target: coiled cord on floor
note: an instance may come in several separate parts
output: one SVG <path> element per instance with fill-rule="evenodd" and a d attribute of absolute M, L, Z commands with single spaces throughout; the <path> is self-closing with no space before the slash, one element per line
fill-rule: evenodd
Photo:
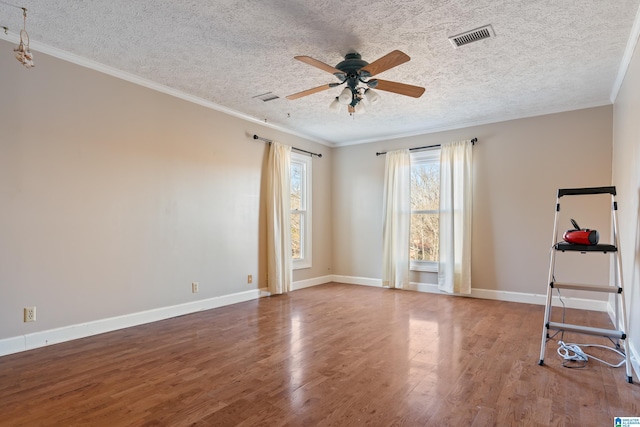
<path fill-rule="evenodd" d="M 583 351 L 579 345 L 574 343 L 565 343 L 562 341 L 558 341 L 559 346 L 557 352 L 564 359 L 563 366 L 570 367 L 565 363 L 570 362 L 584 362 L 583 365 L 576 367 L 584 367 L 589 358 L 596 360 L 608 366 L 615 368 L 619 367 L 625 364 L 626 360 L 625 354 L 611 347 L 595 344 L 579 344 L 583 347 L 598 347 L 610 350 L 621 356 L 623 359 L 617 364 L 613 364 L 598 358 Z"/>

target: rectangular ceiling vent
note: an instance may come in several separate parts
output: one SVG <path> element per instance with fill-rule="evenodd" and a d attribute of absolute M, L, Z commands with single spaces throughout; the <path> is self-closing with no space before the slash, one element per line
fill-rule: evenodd
<path fill-rule="evenodd" d="M 478 28 L 453 36 L 449 37 L 449 40 L 453 46 L 456 50 L 458 47 L 491 37 L 495 37 L 495 34 L 491 25 L 487 25 L 482 27 Z"/>
<path fill-rule="evenodd" d="M 255 96 L 252 98 L 256 98 L 261 100 L 265 102 L 274 100 L 279 98 L 279 97 L 271 92 L 268 92 L 263 94 Z"/>

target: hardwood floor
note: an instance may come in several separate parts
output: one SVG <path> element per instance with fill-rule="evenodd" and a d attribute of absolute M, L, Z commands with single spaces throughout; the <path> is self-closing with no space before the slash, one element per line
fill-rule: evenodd
<path fill-rule="evenodd" d="M 583 370 L 562 368 L 554 340 L 548 344 L 544 367 L 538 366 L 543 307 L 538 306 L 383 289 L 333 283 L 91 337 L 0 358 L 0 425 L 7 426 L 254 426 L 258 425 L 327 426 L 391 425 L 424 426 L 612 426 L 614 416 L 640 416 L 640 380 L 627 384 L 623 368 L 613 369 L 591 360 Z M 568 310 L 567 316 L 594 327 L 609 323 L 605 313 Z M 597 342 L 598 338 L 565 334 L 565 342 Z"/>

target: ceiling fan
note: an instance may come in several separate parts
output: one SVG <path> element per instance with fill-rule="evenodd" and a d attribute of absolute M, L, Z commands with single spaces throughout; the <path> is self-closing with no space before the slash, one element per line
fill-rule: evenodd
<path fill-rule="evenodd" d="M 343 60 L 334 67 L 308 56 L 296 56 L 295 59 L 330 73 L 337 77 L 340 82 L 331 83 L 287 96 L 288 100 L 293 100 L 345 84 L 346 86 L 330 105 L 330 109 L 338 111 L 341 105 L 348 105 L 348 110 L 350 114 L 364 112 L 363 98 L 370 104 L 377 103 L 381 97 L 371 89 L 376 89 L 395 93 L 416 98 L 420 97 L 426 90 L 422 87 L 379 79 L 371 77 L 409 61 L 410 57 L 399 50 L 395 50 L 371 63 L 362 60 L 360 54 L 355 52 L 346 54 Z"/>

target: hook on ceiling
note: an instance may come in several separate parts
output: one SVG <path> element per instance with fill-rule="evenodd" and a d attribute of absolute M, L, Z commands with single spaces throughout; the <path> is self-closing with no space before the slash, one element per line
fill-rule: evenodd
<path fill-rule="evenodd" d="M 0 0 L 0 3 L 23 10 L 22 11 L 23 19 L 23 26 L 19 33 L 19 43 L 17 47 L 13 49 L 17 60 L 27 68 L 31 68 L 35 66 L 33 59 L 33 54 L 30 49 L 30 40 L 26 28 L 27 13 L 28 11 L 26 7 L 17 6 Z M 9 28 L 5 26 L 0 26 L 4 31 L 5 35 L 8 35 Z"/>
<path fill-rule="evenodd" d="M 29 36 L 26 30 L 27 9 L 23 7 L 20 8 L 23 10 L 23 27 L 20 31 L 20 39 L 19 44 L 14 50 L 16 59 L 27 68 L 31 68 L 35 66 L 33 60 L 33 55 L 30 49 L 29 42 L 30 44 Z"/>

